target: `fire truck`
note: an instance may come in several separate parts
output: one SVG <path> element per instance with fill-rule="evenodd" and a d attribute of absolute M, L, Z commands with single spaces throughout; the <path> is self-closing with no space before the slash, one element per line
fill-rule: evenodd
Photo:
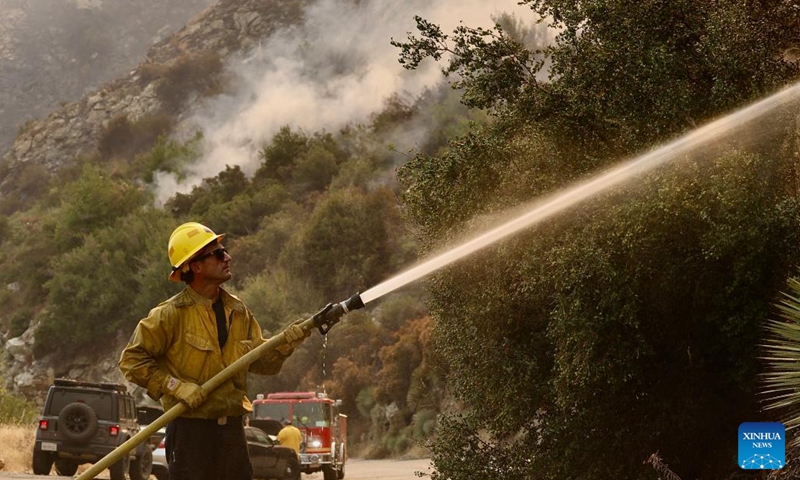
<path fill-rule="evenodd" d="M 346 442 L 347 416 L 338 412 L 342 401 L 328 398 L 327 394 L 314 392 L 282 392 L 265 395 L 259 393 L 253 402 L 253 412 L 250 419 L 250 425 L 260 428 L 269 434 L 276 435 L 288 419 L 301 431 L 303 438 L 300 454 L 301 471 L 306 474 L 322 471 L 325 480 L 342 480 L 345 475 L 345 464 L 347 459 Z"/>

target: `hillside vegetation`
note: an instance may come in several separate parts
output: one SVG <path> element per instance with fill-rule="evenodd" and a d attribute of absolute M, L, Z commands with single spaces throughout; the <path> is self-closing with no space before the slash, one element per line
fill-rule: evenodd
<path fill-rule="evenodd" d="M 776 413 L 761 411 L 759 347 L 771 306 L 800 259 L 800 204 L 798 200 L 798 101 L 794 101 L 717 141 L 674 158 L 663 167 L 610 190 L 495 247 L 437 273 L 428 285 L 436 351 L 449 361 L 447 384 L 466 409 L 443 419 L 432 447 L 437 479 L 465 480 L 478 478 L 576 480 L 677 478 L 663 464 L 683 479 L 725 479 L 741 473 L 736 461 L 737 429 L 742 422 L 776 420 Z M 407 190 L 402 198 L 428 250 L 457 241 L 470 224 L 492 225 L 492 216 L 671 141 L 713 119 L 797 82 L 799 70 L 784 54 L 795 44 L 800 17 L 796 2 L 584 1 L 522 0 L 561 30 L 556 45 L 541 52 L 530 51 L 503 31 L 462 27 L 451 33 L 420 17 L 416 34 L 396 41 L 403 63 L 411 69 L 427 58 L 439 59 L 470 105 L 489 109 L 497 121 L 469 133 L 441 155 L 419 155 L 399 171 Z M 782 391 L 797 392 L 795 382 Z"/>

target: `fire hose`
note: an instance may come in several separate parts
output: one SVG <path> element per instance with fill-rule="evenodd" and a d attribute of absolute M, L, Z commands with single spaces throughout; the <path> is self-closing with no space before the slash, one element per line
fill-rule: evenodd
<path fill-rule="evenodd" d="M 89 480 L 94 478 L 101 472 L 114 464 L 168 423 L 177 418 L 186 411 L 188 407 L 182 403 L 178 403 L 146 427 L 130 438 L 77 477 L 77 480 Z M 311 317 L 299 324 L 305 333 L 315 328 L 323 335 L 327 334 L 333 326 L 348 312 L 366 306 L 357 292 L 348 299 L 338 303 L 330 303 Z M 208 394 L 220 386 L 234 375 L 270 351 L 285 343 L 284 334 L 280 333 L 252 350 L 229 365 L 201 386 Z"/>

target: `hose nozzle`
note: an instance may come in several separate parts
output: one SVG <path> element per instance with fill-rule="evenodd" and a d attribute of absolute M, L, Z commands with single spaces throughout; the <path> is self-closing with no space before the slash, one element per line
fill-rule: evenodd
<path fill-rule="evenodd" d="M 335 324 L 338 323 L 342 316 L 350 311 L 363 308 L 365 306 L 358 292 L 349 298 L 336 304 L 330 303 L 312 317 L 315 325 L 322 335 L 326 335 Z"/>

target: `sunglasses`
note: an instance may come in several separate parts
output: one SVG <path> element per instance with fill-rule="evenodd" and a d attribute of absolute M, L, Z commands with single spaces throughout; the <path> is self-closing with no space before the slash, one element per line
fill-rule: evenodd
<path fill-rule="evenodd" d="M 204 260 L 209 257 L 214 256 L 220 261 L 225 261 L 225 256 L 228 252 L 226 248 L 221 247 L 212 251 L 198 256 L 193 259 L 193 261 L 200 261 Z"/>

